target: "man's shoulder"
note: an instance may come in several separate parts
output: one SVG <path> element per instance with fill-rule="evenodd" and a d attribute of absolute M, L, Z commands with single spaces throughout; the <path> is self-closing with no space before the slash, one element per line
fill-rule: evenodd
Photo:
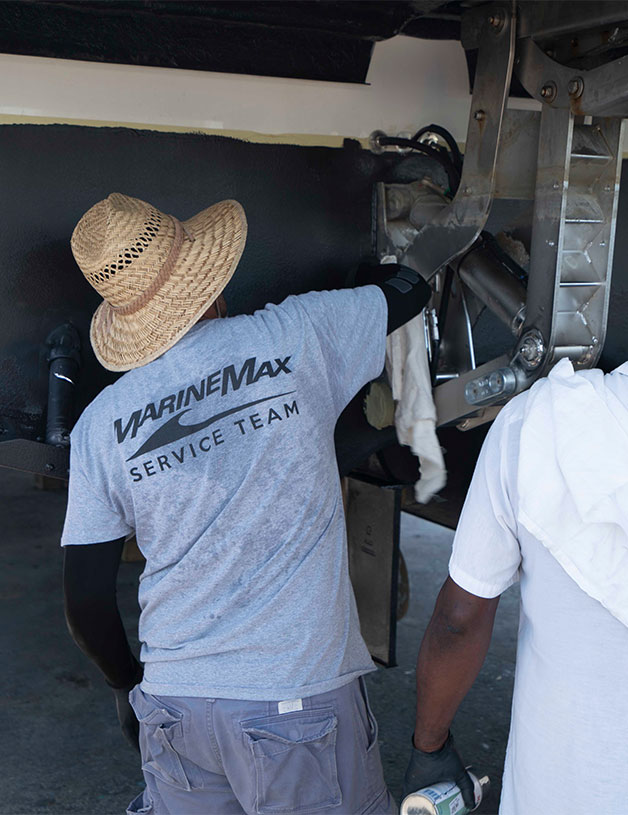
<path fill-rule="evenodd" d="M 288 316 L 296 316 L 300 313 L 312 318 L 317 319 L 324 316 L 329 317 L 330 311 L 336 314 L 340 318 L 348 318 L 362 311 L 367 312 L 371 309 L 378 308 L 384 308 L 386 303 L 385 298 L 379 287 L 372 285 L 353 288 L 342 288 L 308 292 L 290 295 L 277 306 L 266 306 L 266 308 L 282 309 Z"/>
<path fill-rule="evenodd" d="M 130 371 L 122 376 L 113 383 L 105 387 L 83 410 L 74 426 L 71 435 L 72 444 L 80 443 L 87 435 L 92 439 L 100 434 L 105 426 L 104 419 L 109 416 L 115 411 L 117 405 L 123 404 L 125 396 L 130 384 L 131 376 L 134 372 Z"/>

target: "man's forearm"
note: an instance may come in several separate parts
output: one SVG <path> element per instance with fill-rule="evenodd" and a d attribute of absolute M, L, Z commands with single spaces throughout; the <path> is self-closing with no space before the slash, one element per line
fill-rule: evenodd
<path fill-rule="evenodd" d="M 446 740 L 450 726 L 459 705 L 474 681 L 484 661 L 490 642 L 499 597 L 490 599 L 479 598 L 463 590 L 448 578 L 442 588 L 420 649 L 417 665 L 417 712 L 414 736 L 414 747 L 427 752 L 438 750 Z"/>
<path fill-rule="evenodd" d="M 138 681 L 141 672 L 137 662 L 131 651 L 117 605 L 116 596 L 116 578 L 123 544 L 122 540 L 86 546 L 68 547 L 65 554 L 64 573 L 64 592 L 66 619 L 71 635 L 81 650 L 100 668 L 109 684 L 115 688 L 126 688 Z"/>
<path fill-rule="evenodd" d="M 129 688 L 138 681 L 138 664 L 130 648 L 117 608 L 108 608 L 106 604 L 97 603 L 80 609 L 67 609 L 66 614 L 69 629 L 75 642 L 84 654 L 94 662 L 103 673 L 108 684 L 115 688 Z"/>

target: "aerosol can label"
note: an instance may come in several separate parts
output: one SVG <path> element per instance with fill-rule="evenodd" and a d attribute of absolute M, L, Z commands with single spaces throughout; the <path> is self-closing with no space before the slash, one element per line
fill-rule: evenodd
<path fill-rule="evenodd" d="M 462 794 L 459 787 L 454 782 L 440 782 L 410 794 L 402 801 L 400 815 L 466 815 L 471 811 L 465 806 Z M 475 807 L 479 806 L 489 786 L 488 776 L 478 779 L 473 773 L 469 772 L 474 788 Z"/>

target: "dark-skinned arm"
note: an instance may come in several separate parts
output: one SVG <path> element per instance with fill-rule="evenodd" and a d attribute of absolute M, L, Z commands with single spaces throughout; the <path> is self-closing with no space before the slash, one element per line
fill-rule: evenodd
<path fill-rule="evenodd" d="M 116 581 L 124 542 L 124 538 L 114 541 L 96 544 L 69 546 L 65 548 L 64 565 L 64 598 L 66 619 L 70 633 L 78 646 L 100 669 L 114 694 L 119 720 L 125 736 L 137 750 L 138 724 L 128 701 L 128 691 L 141 680 L 142 668 L 131 651 L 117 605 L 116 592 Z"/>
<path fill-rule="evenodd" d="M 420 649 L 417 664 L 417 710 L 413 743 L 415 748 L 427 752 L 439 750 L 446 741 L 453 718 L 460 704 L 476 678 L 484 661 L 490 643 L 499 597 L 488 599 L 478 597 L 463 590 L 449 576 L 440 591 L 431 620 L 426 630 Z"/>
<path fill-rule="evenodd" d="M 484 661 L 490 642 L 499 597 L 485 599 L 467 592 L 448 577 L 440 591 L 433 614 L 422 641 L 417 662 L 417 708 L 412 753 L 404 781 L 404 795 L 441 781 L 453 781 L 460 787 L 467 809 L 472 810 L 476 805 L 472 782 L 454 745 L 450 727 L 458 707 L 474 681 Z"/>

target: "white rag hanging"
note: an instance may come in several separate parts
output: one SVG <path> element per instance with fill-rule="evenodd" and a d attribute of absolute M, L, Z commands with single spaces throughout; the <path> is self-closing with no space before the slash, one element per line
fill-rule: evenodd
<path fill-rule="evenodd" d="M 628 409 L 605 383 L 605 376 L 599 369 L 575 373 L 569 360 L 561 360 L 546 378 L 535 384 L 529 394 L 522 423 L 518 480 L 519 505 L 518 514 L 520 523 L 544 545 L 583 591 L 598 601 L 624 624 L 628 626 Z"/>
<path fill-rule="evenodd" d="M 395 416 L 396 433 L 400 444 L 409 446 L 414 454 L 419 456 L 421 477 L 414 489 L 416 500 L 421 503 L 427 503 L 446 483 L 446 471 L 441 448 L 436 433 L 436 412 L 433 400 L 422 313 L 396 330 L 387 338 L 386 367 L 396 405 Z"/>

